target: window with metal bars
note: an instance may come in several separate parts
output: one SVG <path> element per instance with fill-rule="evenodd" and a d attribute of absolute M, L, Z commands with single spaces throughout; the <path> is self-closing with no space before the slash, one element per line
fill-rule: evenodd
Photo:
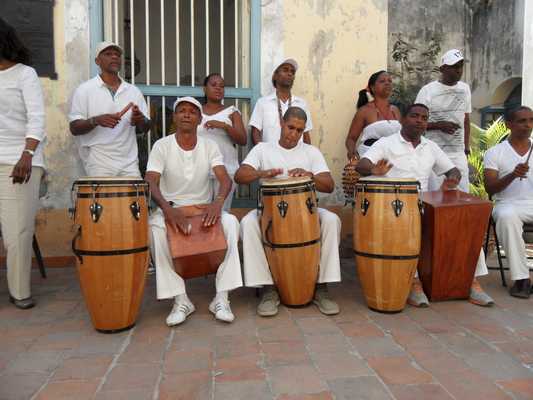
<path fill-rule="evenodd" d="M 124 50 L 123 64 L 121 76 L 138 87 L 146 97 L 151 118 L 154 122 L 153 129 L 146 135 L 139 138 L 139 159 L 142 172 L 145 168 L 149 152 L 154 142 L 162 137 L 175 132 L 172 122 L 172 105 L 177 97 L 189 95 L 203 101 L 202 87 L 205 76 L 213 72 L 220 72 L 225 80 L 225 104 L 238 106 L 246 126 L 253 105 L 260 94 L 259 46 L 260 38 L 260 4 L 258 0 L 92 0 L 91 27 L 101 34 L 92 35 L 92 47 L 100 40 L 110 40 L 122 46 Z M 251 206 L 256 193 L 247 186 L 240 186 L 232 206 Z M 247 153 L 251 143 L 245 148 L 239 147 L 240 161 Z"/>

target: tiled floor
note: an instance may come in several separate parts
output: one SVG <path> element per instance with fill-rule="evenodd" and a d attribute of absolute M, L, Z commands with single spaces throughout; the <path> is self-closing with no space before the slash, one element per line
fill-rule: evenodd
<path fill-rule="evenodd" d="M 237 319 L 232 325 L 216 322 L 206 308 L 214 293 L 213 278 L 189 281 L 189 293 L 198 310 L 181 326 L 169 330 L 163 322 L 171 307 L 170 301 L 155 301 L 155 276 L 149 275 L 144 303 L 136 327 L 130 331 L 112 335 L 101 334 L 93 330 L 81 297 L 75 268 L 51 269 L 45 281 L 34 272 L 34 292 L 39 305 L 30 311 L 20 311 L 8 303 L 4 269 L 0 273 L 0 399 L 129 399 L 229 399 L 233 400 L 292 399 L 407 399 L 455 399 L 459 400 L 492 399 L 533 399 L 533 300 L 520 300 L 509 297 L 501 286 L 496 270 L 481 281 L 498 304 L 488 310 L 462 301 L 434 303 L 427 309 L 406 308 L 402 313 L 391 315 L 375 313 L 366 308 L 351 258 L 343 261 L 343 283 L 331 287 L 331 292 L 342 308 L 341 314 L 331 318 L 321 315 L 315 307 L 291 309 L 281 307 L 278 317 L 262 318 L 255 315 L 255 290 L 243 288 L 231 294 L 232 307 Z"/>

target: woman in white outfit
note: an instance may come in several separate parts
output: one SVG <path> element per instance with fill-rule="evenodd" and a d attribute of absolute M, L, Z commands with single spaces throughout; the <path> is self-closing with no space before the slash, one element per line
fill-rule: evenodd
<path fill-rule="evenodd" d="M 27 65 L 29 61 L 29 52 L 17 36 L 15 30 L 0 18 L 0 223 L 5 247 L 7 251 L 7 277 L 10 301 L 17 307 L 23 309 L 31 308 L 35 304 L 31 296 L 31 277 L 32 245 L 38 201 L 39 186 L 44 169 L 43 149 L 46 137 L 44 129 L 45 121 L 44 103 L 40 82 L 35 70 Z"/>
<path fill-rule="evenodd" d="M 225 106 L 222 102 L 225 94 L 224 89 L 225 85 L 224 80 L 219 73 L 212 73 L 205 78 L 204 83 L 205 102 L 202 107 L 202 120 L 201 124 L 198 128 L 198 135 L 209 138 L 216 142 L 223 157 L 225 167 L 232 180 L 232 188 L 225 201 L 223 208 L 224 211 L 229 211 L 236 187 L 234 180 L 234 175 L 239 166 L 237 145 L 245 146 L 247 142 L 247 137 L 246 133 L 240 112 L 235 106 Z M 214 193 L 218 193 L 218 181 L 212 176 L 211 181 L 214 186 Z"/>
<path fill-rule="evenodd" d="M 401 130 L 401 126 L 399 122 L 400 116 L 400 112 L 397 107 L 389 103 L 389 98 L 392 92 L 392 79 L 386 71 L 382 70 L 371 75 L 369 79 L 367 88 L 360 90 L 357 105 L 357 111 L 352 121 L 345 144 L 348 152 L 348 158 L 356 157 L 360 159 L 373 143 L 379 139 L 397 133 Z M 373 97 L 373 101 L 369 101 L 369 94 Z"/>

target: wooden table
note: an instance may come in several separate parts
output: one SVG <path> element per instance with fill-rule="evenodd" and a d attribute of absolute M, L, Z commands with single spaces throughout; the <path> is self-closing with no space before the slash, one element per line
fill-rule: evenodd
<path fill-rule="evenodd" d="M 468 298 L 476 267 L 492 208 L 492 203 L 469 194 L 456 190 L 449 191 L 436 191 L 423 193 L 422 198 L 424 206 L 424 213 L 422 219 L 422 248 L 418 266 L 419 276 L 426 294 L 431 301 L 458 299 Z"/>

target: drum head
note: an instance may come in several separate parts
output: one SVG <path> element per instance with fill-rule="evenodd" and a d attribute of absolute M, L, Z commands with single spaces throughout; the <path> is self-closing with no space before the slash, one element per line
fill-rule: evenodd
<path fill-rule="evenodd" d="M 129 177 L 126 176 L 122 177 L 82 177 L 78 179 L 74 182 L 74 186 L 90 186 L 94 185 L 105 186 L 130 185 L 143 185 L 147 184 L 144 180 L 138 177 Z"/>
<path fill-rule="evenodd" d="M 270 186 L 276 187 L 291 186 L 300 184 L 304 184 L 311 183 L 312 179 L 308 177 L 286 177 L 282 178 L 276 178 L 262 179 L 260 182 L 261 186 L 271 187 Z"/>
<path fill-rule="evenodd" d="M 419 181 L 414 178 L 397 178 L 375 177 L 361 177 L 357 184 L 359 186 L 364 184 L 375 185 L 391 185 L 395 186 L 412 185 L 420 185 Z"/>

